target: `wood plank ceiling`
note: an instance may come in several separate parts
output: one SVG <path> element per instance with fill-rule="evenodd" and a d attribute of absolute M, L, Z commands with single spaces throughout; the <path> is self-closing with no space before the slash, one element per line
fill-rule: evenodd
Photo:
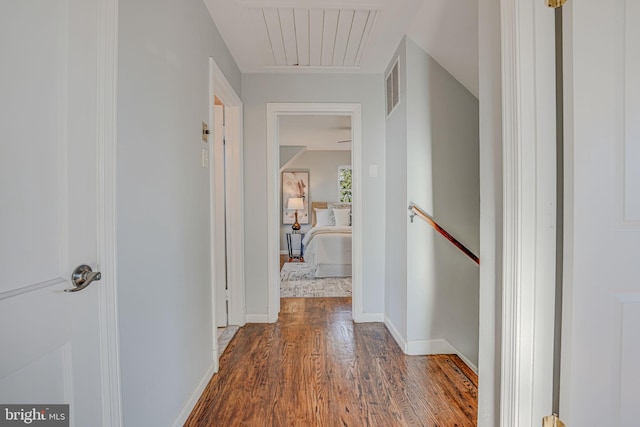
<path fill-rule="evenodd" d="M 261 10 L 274 60 L 275 67 L 359 67 L 367 47 L 374 26 L 378 11 L 370 9 L 317 9 L 268 7 Z"/>

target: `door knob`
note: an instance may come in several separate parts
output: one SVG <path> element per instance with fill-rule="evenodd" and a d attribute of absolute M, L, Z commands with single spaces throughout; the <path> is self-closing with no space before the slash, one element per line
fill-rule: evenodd
<path fill-rule="evenodd" d="M 65 289 L 65 292 L 77 292 L 82 290 L 94 281 L 99 281 L 101 278 L 101 272 L 93 272 L 90 266 L 86 265 L 79 265 L 73 272 L 71 278 L 72 283 L 76 287 L 69 289 Z"/>

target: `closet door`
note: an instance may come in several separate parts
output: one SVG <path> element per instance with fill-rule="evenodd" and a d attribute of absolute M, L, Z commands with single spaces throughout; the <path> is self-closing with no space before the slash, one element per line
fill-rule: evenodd
<path fill-rule="evenodd" d="M 75 268 L 83 264 L 98 271 L 98 197 L 97 105 L 99 0 L 9 0 L 3 2 L 0 18 L 0 56 L 2 60 L 0 90 L 0 254 L 0 391 L 0 404 L 20 404 L 18 410 L 38 412 L 38 417 L 61 416 L 52 404 L 70 404 L 71 426 L 101 425 L 103 418 L 99 311 L 99 276 L 86 271 L 80 274 L 78 284 L 93 282 L 80 292 L 64 292 L 76 289 L 70 279 Z"/>
<path fill-rule="evenodd" d="M 634 0 L 616 0 L 604 3 L 596 0 L 570 0 L 564 8 L 565 46 L 565 89 L 566 201 L 564 294 L 560 417 L 569 426 L 636 426 L 640 418 L 637 385 L 640 381 L 640 197 L 640 3 Z"/>

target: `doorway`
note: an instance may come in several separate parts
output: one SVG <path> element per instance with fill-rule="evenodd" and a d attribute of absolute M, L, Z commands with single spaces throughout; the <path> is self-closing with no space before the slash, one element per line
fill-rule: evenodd
<path fill-rule="evenodd" d="M 281 221 L 279 230 L 280 236 L 280 298 L 317 297 L 352 297 L 352 238 L 350 217 L 352 196 L 352 134 L 351 117 L 347 115 L 329 115 L 303 114 L 281 116 L 278 125 L 280 157 L 279 161 Z"/>
<path fill-rule="evenodd" d="M 210 95 L 209 122 L 213 131 L 208 134 L 209 151 L 202 155 L 207 157 L 210 168 L 210 222 L 211 244 L 212 310 L 214 357 L 216 361 L 222 352 L 218 345 L 218 326 L 226 327 L 230 325 L 238 327 L 245 324 L 244 293 L 244 225 L 243 202 L 242 113 L 242 102 L 213 60 L 210 57 Z"/>
<path fill-rule="evenodd" d="M 358 190 L 362 172 L 360 162 L 361 154 L 361 104 L 325 103 L 268 103 L 267 108 L 267 141 L 268 153 L 267 170 L 269 182 L 268 189 L 268 222 L 269 226 L 268 235 L 268 321 L 273 323 L 277 320 L 280 309 L 280 274 L 279 267 L 281 216 L 281 198 L 279 130 L 280 119 L 284 116 L 309 115 L 336 115 L 347 116 L 351 117 L 352 135 L 352 184 L 353 188 L 352 213 L 352 309 L 354 321 L 362 321 L 363 316 L 362 289 L 362 231 L 361 195 Z"/>

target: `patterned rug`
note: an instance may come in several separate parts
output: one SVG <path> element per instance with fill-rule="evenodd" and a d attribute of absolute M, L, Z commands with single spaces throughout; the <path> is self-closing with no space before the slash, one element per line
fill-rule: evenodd
<path fill-rule="evenodd" d="M 223 354 L 226 348 L 233 337 L 238 330 L 240 326 L 229 325 L 225 328 L 218 328 L 218 333 L 222 329 L 221 334 L 220 332 L 217 339 L 218 343 L 218 354 L 221 355 Z"/>
<path fill-rule="evenodd" d="M 350 297 L 352 294 L 352 284 L 351 277 L 341 277 L 315 278 L 312 271 L 306 263 L 285 263 L 281 271 L 280 279 L 281 277 L 280 295 L 282 298 L 303 297 Z"/>

